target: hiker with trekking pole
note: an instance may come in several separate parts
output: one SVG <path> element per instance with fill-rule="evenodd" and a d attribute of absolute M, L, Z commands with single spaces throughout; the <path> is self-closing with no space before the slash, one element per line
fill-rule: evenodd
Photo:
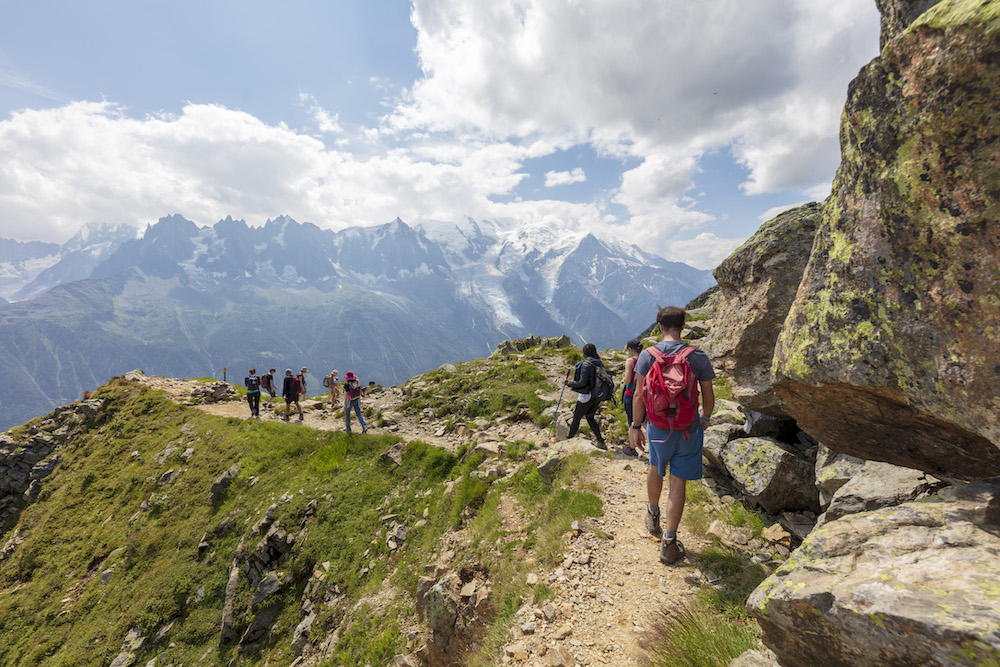
<path fill-rule="evenodd" d="M 596 440 L 596 447 L 603 450 L 607 449 L 596 415 L 602 401 L 610 398 L 613 391 L 613 381 L 609 387 L 604 383 L 604 378 L 610 379 L 597 352 L 595 344 L 587 343 L 581 349 L 585 359 L 576 365 L 573 381 L 566 380 L 563 385 L 578 392 L 578 397 L 567 438 L 573 438 L 578 431 L 582 418 L 586 419 Z"/>

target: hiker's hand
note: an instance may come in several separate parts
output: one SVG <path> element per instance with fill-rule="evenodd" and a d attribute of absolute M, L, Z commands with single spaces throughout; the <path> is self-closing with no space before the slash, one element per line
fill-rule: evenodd
<path fill-rule="evenodd" d="M 630 440 L 633 448 L 641 451 L 645 451 L 645 435 L 642 428 L 637 429 L 630 427 L 629 429 L 630 433 Z"/>

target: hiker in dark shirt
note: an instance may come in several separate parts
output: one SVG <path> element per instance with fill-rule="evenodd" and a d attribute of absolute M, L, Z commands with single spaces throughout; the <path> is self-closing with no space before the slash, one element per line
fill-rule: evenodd
<path fill-rule="evenodd" d="M 630 339 L 626 345 L 626 353 L 630 356 L 626 359 L 623 380 L 622 402 L 627 425 L 631 427 L 633 399 L 635 390 L 636 377 L 634 372 L 635 364 L 643 348 L 640 339 Z M 634 457 L 638 455 L 637 451 L 629 444 L 625 444 L 622 449 L 623 454 Z"/>
<path fill-rule="evenodd" d="M 255 372 L 255 368 L 250 368 L 248 374 L 245 378 L 245 385 L 247 389 L 247 399 L 251 412 L 251 417 L 259 419 L 260 390 L 261 386 L 261 381 Z"/>
<path fill-rule="evenodd" d="M 274 384 L 274 374 L 277 370 L 273 368 L 266 374 L 261 377 L 261 386 L 269 395 L 265 405 L 268 407 L 272 406 L 274 396 L 276 395 L 276 390 Z"/>
<path fill-rule="evenodd" d="M 282 394 L 285 399 L 286 405 L 286 410 L 283 419 L 288 422 L 291 405 L 293 401 L 298 411 L 299 421 L 303 421 L 303 412 L 299 402 L 301 391 L 301 384 L 298 377 L 292 375 L 291 369 L 286 369 L 283 384 L 283 390 Z"/>
<path fill-rule="evenodd" d="M 362 427 L 362 433 L 367 432 L 367 424 L 363 416 L 360 406 L 360 400 L 364 393 L 359 381 L 356 376 L 352 371 L 348 371 L 345 375 L 344 391 L 345 397 L 345 414 L 346 430 L 351 433 L 351 417 L 350 413 L 353 408 Z"/>
<path fill-rule="evenodd" d="M 597 379 L 596 366 L 603 366 L 603 361 L 599 358 L 595 344 L 587 343 L 581 349 L 586 359 L 577 364 L 573 381 L 565 381 L 566 386 L 578 392 L 578 397 L 567 438 L 573 438 L 578 430 L 582 418 L 586 419 L 597 442 L 596 446 L 603 450 L 608 449 L 595 416 L 601 404 L 600 399 L 594 395 Z"/>

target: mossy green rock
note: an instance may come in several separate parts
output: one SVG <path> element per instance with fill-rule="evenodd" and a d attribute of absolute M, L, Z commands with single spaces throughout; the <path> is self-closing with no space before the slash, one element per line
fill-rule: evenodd
<path fill-rule="evenodd" d="M 1000 567 L 996 554 L 1000 549 L 1000 478 L 967 484 L 942 492 L 934 502 L 915 502 L 845 517 L 813 530 L 789 560 L 751 594 L 747 607 L 763 629 L 763 640 L 785 666 L 928 665 L 993 665 L 1000 659 Z"/>
<path fill-rule="evenodd" d="M 769 438 L 759 437 L 734 439 L 722 448 L 719 458 L 741 491 L 771 514 L 777 514 L 786 510 L 806 510 L 815 512 L 819 510 L 818 495 L 815 485 L 813 466 L 797 452 L 789 446 Z"/>
<path fill-rule="evenodd" d="M 775 344 L 795 296 L 810 254 L 816 229 L 821 217 L 821 206 L 814 202 L 782 213 L 764 224 L 759 231 L 717 267 L 713 273 L 721 288 L 717 298 L 712 332 L 711 351 L 714 363 L 726 371 L 736 400 L 749 409 L 776 417 L 788 417 L 773 392 L 771 381 L 771 368 Z"/>
<path fill-rule="evenodd" d="M 943 0 L 886 44 L 880 57 L 865 67 L 851 86 L 841 128 L 843 159 L 816 235 L 813 252 L 774 352 L 774 388 L 787 412 L 811 435 L 833 449 L 864 458 L 920 469 L 945 479 L 976 479 L 1000 474 L 1000 226 L 1000 0 Z"/>

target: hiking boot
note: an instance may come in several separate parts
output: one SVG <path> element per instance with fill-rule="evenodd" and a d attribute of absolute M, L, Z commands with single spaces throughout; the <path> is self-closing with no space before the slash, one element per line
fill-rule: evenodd
<path fill-rule="evenodd" d="M 662 541 L 661 547 L 660 558 L 661 563 L 668 565 L 672 565 L 685 557 L 686 553 L 683 544 L 675 538 L 669 541 Z"/>
<path fill-rule="evenodd" d="M 282 416 L 282 420 L 286 422 L 290 421 L 289 420 L 289 414 L 288 416 L 287 414 Z"/>
<path fill-rule="evenodd" d="M 596 448 L 606 451 L 608 449 L 607 446 L 606 442 L 603 440 L 598 440 L 595 445 Z"/>
<path fill-rule="evenodd" d="M 647 506 L 647 511 L 645 517 L 645 525 L 650 534 L 658 536 L 662 534 L 662 530 L 660 526 L 660 516 L 659 512 L 653 514 Z"/>
<path fill-rule="evenodd" d="M 634 458 L 638 456 L 638 452 L 635 449 L 628 445 L 624 445 L 621 450 L 623 455 L 627 457 Z"/>
<path fill-rule="evenodd" d="M 300 414 L 298 417 L 298 421 L 300 422 L 303 422 L 304 420 L 304 416 Z"/>
<path fill-rule="evenodd" d="M 361 432 L 362 434 L 366 433 L 368 429 L 366 425 L 365 427 L 363 427 Z"/>

